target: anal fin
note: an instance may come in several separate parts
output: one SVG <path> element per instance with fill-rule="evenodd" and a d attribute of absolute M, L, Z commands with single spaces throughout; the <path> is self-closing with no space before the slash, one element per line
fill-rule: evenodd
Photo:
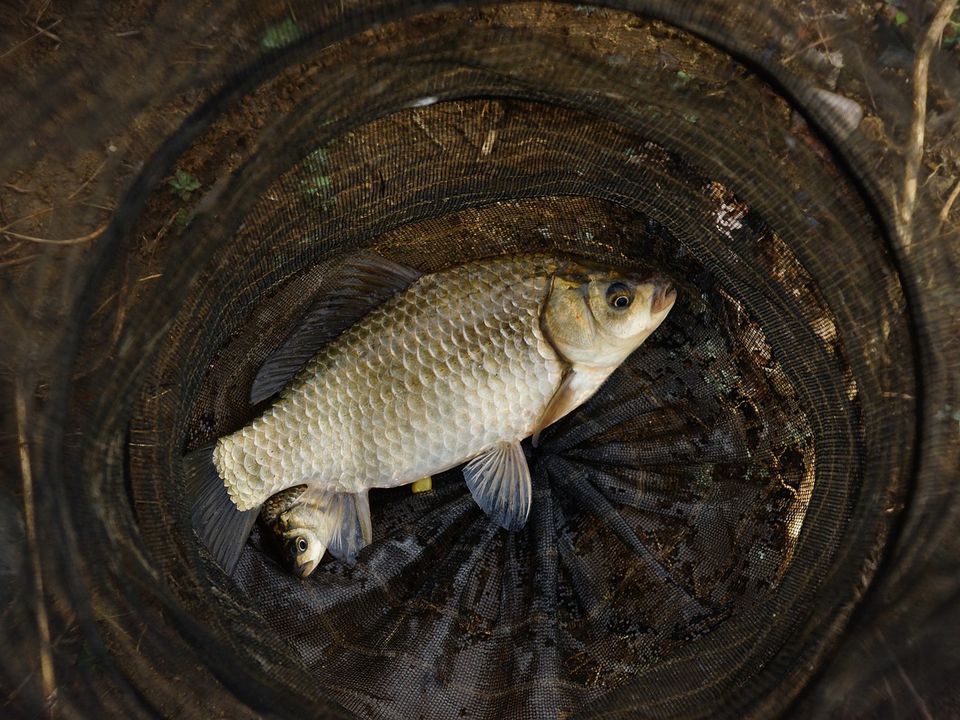
<path fill-rule="evenodd" d="M 476 502 L 495 523 L 508 530 L 519 530 L 524 526 L 529 515 L 532 499 L 531 479 L 528 465 L 519 442 L 508 443 L 504 442 L 495 445 L 471 460 L 463 469 L 464 478 Z"/>
<path fill-rule="evenodd" d="M 355 495 L 357 517 L 361 531 L 361 536 L 365 545 L 372 543 L 372 521 L 369 502 L 368 491 L 365 490 Z"/>

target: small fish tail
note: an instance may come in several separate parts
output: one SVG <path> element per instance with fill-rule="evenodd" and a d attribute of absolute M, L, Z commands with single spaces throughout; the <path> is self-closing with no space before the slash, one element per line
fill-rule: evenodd
<path fill-rule="evenodd" d="M 184 471 L 187 495 L 191 505 L 192 526 L 204 544 L 227 574 L 232 574 L 258 514 L 259 508 L 244 511 L 240 511 L 229 495 L 226 487 L 213 462 L 213 453 L 215 442 L 187 453 L 184 457 Z"/>

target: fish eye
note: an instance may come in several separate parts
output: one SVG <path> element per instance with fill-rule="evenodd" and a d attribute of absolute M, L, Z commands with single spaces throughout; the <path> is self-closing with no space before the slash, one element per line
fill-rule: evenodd
<path fill-rule="evenodd" d="M 632 301 L 632 297 L 630 289 L 627 285 L 621 282 L 615 282 L 610 285 L 606 292 L 606 298 L 609 305 L 616 309 L 623 309 L 628 307 Z"/>
<path fill-rule="evenodd" d="M 295 546 L 298 553 L 303 553 L 307 551 L 308 545 L 307 540 L 303 537 L 298 537 Z"/>

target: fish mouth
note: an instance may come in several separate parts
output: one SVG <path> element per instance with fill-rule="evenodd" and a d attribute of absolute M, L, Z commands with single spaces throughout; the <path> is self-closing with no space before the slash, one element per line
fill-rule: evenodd
<path fill-rule="evenodd" d="M 677 293 L 672 282 L 662 278 L 656 278 L 652 282 L 654 288 L 651 300 L 651 314 L 656 314 L 664 312 L 670 309 L 676 300 Z"/>
<path fill-rule="evenodd" d="M 305 578 L 311 574 L 318 564 L 318 560 L 311 560 L 303 564 L 295 566 L 294 571 L 297 576 L 301 578 Z"/>

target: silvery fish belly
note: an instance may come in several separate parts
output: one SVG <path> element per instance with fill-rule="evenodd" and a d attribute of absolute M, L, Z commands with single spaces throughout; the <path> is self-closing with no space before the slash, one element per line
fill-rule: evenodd
<path fill-rule="evenodd" d="M 331 317 L 364 310 L 364 316 L 313 355 L 262 415 L 240 430 L 187 457 L 187 475 L 197 497 L 193 520 L 202 538 L 228 572 L 233 567 L 259 508 L 271 496 L 292 486 L 305 485 L 293 511 L 275 516 L 289 536 L 289 551 L 300 574 L 309 574 L 325 551 L 350 560 L 372 536 L 367 489 L 405 484 L 467 462 L 463 473 L 476 502 L 501 526 L 514 530 L 525 524 L 532 496 L 529 471 L 519 443 L 583 403 L 668 313 L 675 295 L 664 281 L 645 282 L 608 269 L 592 269 L 568 258 L 535 253 L 474 262 L 428 276 L 370 255 L 346 267 L 344 289 L 303 324 L 320 331 Z M 367 296 L 388 298 L 366 313 Z M 275 365 L 292 364 L 281 352 Z M 293 347 L 291 355 L 303 357 L 303 347 Z M 270 368 L 260 372 L 270 382 Z"/>

